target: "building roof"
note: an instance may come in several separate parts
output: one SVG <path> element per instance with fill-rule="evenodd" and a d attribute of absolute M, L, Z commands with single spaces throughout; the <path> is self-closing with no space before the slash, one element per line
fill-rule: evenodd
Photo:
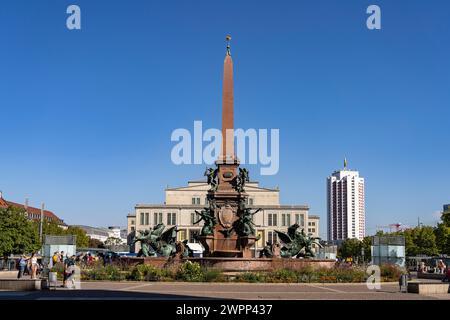
<path fill-rule="evenodd" d="M 187 186 L 166 188 L 165 191 L 188 191 L 197 190 L 198 187 L 207 187 L 208 185 L 206 181 L 204 180 L 196 180 L 194 181 L 188 181 L 188 185 Z M 258 182 L 256 181 L 251 181 L 246 183 L 246 187 L 248 191 L 256 192 L 259 191 L 264 191 L 279 192 L 279 188 L 275 188 L 271 189 L 271 188 L 260 187 Z"/>
<path fill-rule="evenodd" d="M 205 207 L 205 205 L 177 204 L 170 205 L 164 204 L 136 204 L 135 208 L 146 208 L 169 209 L 178 209 L 182 208 L 187 209 L 201 209 Z M 252 205 L 248 206 L 254 209 L 259 208 L 269 210 L 279 210 L 277 209 L 287 210 L 291 209 L 295 210 L 309 210 L 309 205 Z M 135 215 L 128 214 L 128 217 L 135 217 Z"/>
<path fill-rule="evenodd" d="M 109 230 L 107 229 L 89 226 L 81 225 L 74 225 L 74 227 L 77 227 L 85 231 L 87 235 L 96 235 L 109 237 Z"/>
<path fill-rule="evenodd" d="M 4 208 L 10 206 L 18 208 L 21 208 L 26 210 L 28 214 L 33 214 L 40 217 L 41 211 L 41 209 L 29 206 L 28 206 L 10 201 L 4 200 L 0 194 L 0 208 Z M 56 222 L 60 224 L 64 224 L 63 220 L 56 216 L 53 212 L 48 210 L 44 210 L 44 217 L 48 219 Z M 37 219 L 32 219 L 35 220 Z"/>

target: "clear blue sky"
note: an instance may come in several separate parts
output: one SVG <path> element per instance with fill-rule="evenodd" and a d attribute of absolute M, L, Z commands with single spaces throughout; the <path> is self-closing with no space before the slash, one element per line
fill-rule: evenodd
<path fill-rule="evenodd" d="M 42 201 L 69 224 L 126 225 L 125 217 L 137 203 L 161 203 L 165 186 L 183 186 L 187 180 L 201 178 L 205 165 L 176 166 L 170 161 L 171 131 L 177 128 L 192 128 L 194 120 L 204 120 L 204 126 L 220 128 L 222 63 L 225 51 L 224 36 L 232 33 L 232 51 L 235 68 L 235 125 L 244 128 L 280 128 L 280 172 L 274 176 L 259 176 L 258 166 L 250 166 L 251 177 L 267 187 L 280 186 L 283 204 L 310 204 L 311 212 L 322 217 L 321 235 L 326 233 L 326 177 L 341 166 L 345 155 L 350 166 L 366 178 L 367 232 L 374 232 L 375 226 L 398 222 L 415 225 L 419 216 L 423 222 L 433 224 L 443 203 L 450 203 L 450 110 L 450 4 L 446 1 L 323 1 L 122 1 L 78 0 L 30 1 L 8 0 L 0 5 L 0 111 L 1 123 L 0 146 L 0 188 L 8 200 L 23 202 L 27 196 L 35 207 Z M 382 8 L 382 31 L 369 31 L 366 27 L 366 7 L 376 3 Z M 70 31 L 65 27 L 68 4 L 78 4 L 82 11 L 82 31 Z"/>

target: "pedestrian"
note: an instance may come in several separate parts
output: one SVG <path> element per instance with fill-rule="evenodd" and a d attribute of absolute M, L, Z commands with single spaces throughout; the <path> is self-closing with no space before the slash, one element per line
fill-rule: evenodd
<path fill-rule="evenodd" d="M 69 257 L 67 256 L 65 260 L 63 262 L 64 266 L 63 277 L 63 287 L 67 286 L 66 285 L 66 283 L 68 275 L 68 271 Z M 63 251 L 62 252 L 63 254 Z"/>
<path fill-rule="evenodd" d="M 27 266 L 28 260 L 27 262 L 27 257 L 23 254 L 20 259 L 19 262 L 19 266 L 18 279 L 22 278 L 23 275 Z"/>
<path fill-rule="evenodd" d="M 36 253 L 32 253 L 30 260 L 31 264 L 31 277 L 32 279 L 36 279 L 37 271 L 38 267 L 38 263 L 37 258 L 35 254 Z"/>
<path fill-rule="evenodd" d="M 57 251 L 55 251 L 52 257 L 53 266 L 55 266 L 59 261 L 60 263 L 60 259 Z"/>
<path fill-rule="evenodd" d="M 447 266 L 445 276 L 442 281 L 443 282 L 450 282 L 450 268 L 448 267 Z"/>
<path fill-rule="evenodd" d="M 441 274 L 445 274 L 446 266 L 442 259 L 441 258 L 438 262 L 437 269 L 438 267 L 438 273 Z"/>
<path fill-rule="evenodd" d="M 61 251 L 60 254 L 60 262 L 63 263 L 64 263 L 64 251 Z"/>

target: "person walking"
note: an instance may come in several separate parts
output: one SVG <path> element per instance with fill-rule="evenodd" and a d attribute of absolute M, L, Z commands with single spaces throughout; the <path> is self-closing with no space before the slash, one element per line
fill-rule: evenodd
<path fill-rule="evenodd" d="M 38 267 L 38 263 L 37 258 L 35 254 L 36 253 L 32 253 L 30 260 L 31 264 L 31 277 L 32 279 L 36 279 L 36 276 Z"/>
<path fill-rule="evenodd" d="M 438 269 L 438 273 L 441 274 L 445 274 L 446 266 L 442 259 L 441 258 L 438 262 L 437 269 Z"/>
<path fill-rule="evenodd" d="M 55 266 L 59 261 L 60 263 L 59 255 L 58 257 L 58 253 L 59 252 L 55 251 L 52 257 L 53 266 Z"/>
<path fill-rule="evenodd" d="M 19 266 L 18 279 L 22 278 L 23 275 L 28 263 L 27 257 L 23 254 L 20 259 L 19 262 Z"/>

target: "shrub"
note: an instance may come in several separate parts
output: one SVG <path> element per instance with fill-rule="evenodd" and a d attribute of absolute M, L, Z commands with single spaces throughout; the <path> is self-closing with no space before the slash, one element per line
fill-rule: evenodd
<path fill-rule="evenodd" d="M 395 265 L 388 264 L 384 264 L 380 266 L 380 270 L 382 281 L 398 281 L 400 276 L 404 271 L 404 270 Z"/>
<path fill-rule="evenodd" d="M 236 282 L 249 282 L 253 283 L 260 282 L 264 282 L 266 278 L 263 273 L 244 272 L 244 273 L 237 275 L 235 279 Z"/>
<path fill-rule="evenodd" d="M 181 264 L 176 274 L 176 279 L 177 279 L 185 281 L 191 281 L 193 282 L 202 281 L 204 277 L 202 269 L 199 263 L 195 262 L 193 263 L 190 261 L 188 261 L 182 264 Z"/>
<path fill-rule="evenodd" d="M 358 268 L 336 267 L 338 268 L 331 269 L 331 276 L 336 280 L 333 282 L 340 282 L 351 283 L 364 282 L 366 278 L 366 275 L 364 270 Z"/>
<path fill-rule="evenodd" d="M 215 269 L 204 269 L 202 270 L 203 276 L 203 281 L 208 282 L 226 282 L 227 280 L 223 273 L 219 270 Z"/>
<path fill-rule="evenodd" d="M 298 282 L 298 276 L 296 272 L 292 270 L 288 269 L 282 269 L 272 272 L 274 273 L 269 274 L 268 279 L 270 282 L 274 282 L 291 283 Z"/>
<path fill-rule="evenodd" d="M 120 281 L 125 279 L 127 275 L 118 268 L 114 266 L 108 266 L 106 267 L 99 267 L 88 270 L 83 270 L 82 273 L 82 278 L 86 280 L 101 280 Z"/>
<path fill-rule="evenodd" d="M 301 269 L 297 271 L 296 270 L 297 276 L 297 282 L 305 283 L 307 282 L 311 282 L 311 281 L 313 278 L 314 270 L 309 266 L 306 267 Z"/>
<path fill-rule="evenodd" d="M 142 280 L 149 281 L 159 281 L 167 278 L 171 276 L 171 272 L 165 269 L 160 269 L 150 265 L 141 264 L 134 267 L 133 267 L 128 275 L 127 279 L 131 280 L 142 281 Z"/>

